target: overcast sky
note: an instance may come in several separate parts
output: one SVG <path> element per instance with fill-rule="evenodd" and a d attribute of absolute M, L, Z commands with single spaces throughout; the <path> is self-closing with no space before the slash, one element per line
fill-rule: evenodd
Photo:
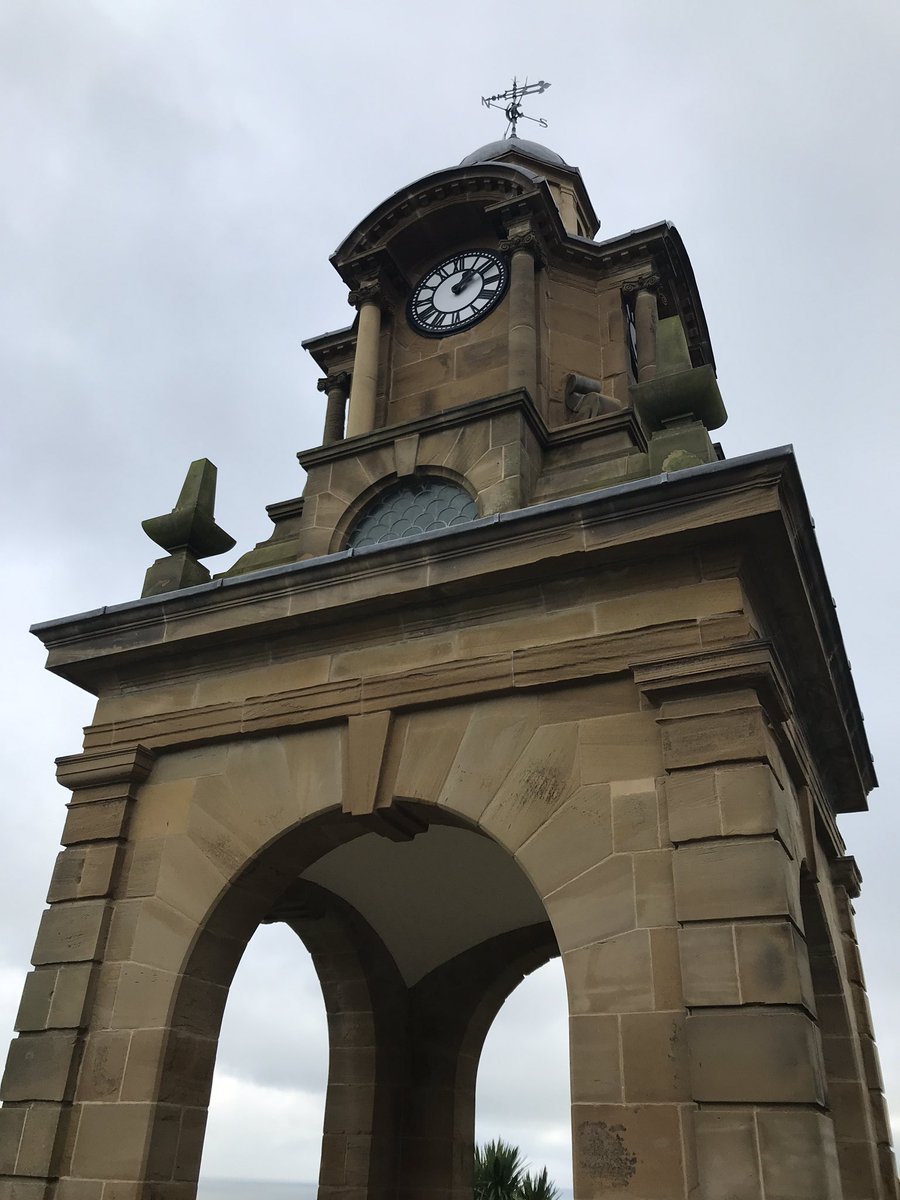
<path fill-rule="evenodd" d="M 580 167 L 607 237 L 666 218 L 682 232 L 704 302 L 730 422 L 718 433 L 729 456 L 793 442 L 799 460 L 882 782 L 868 813 L 841 821 L 865 879 L 857 916 L 890 1102 L 900 1115 L 900 989 L 895 930 L 900 901 L 897 799 L 900 757 L 894 712 L 898 605 L 896 344 L 900 313 L 897 221 L 900 10 L 889 0 L 759 0 L 753 5 L 654 0 L 436 4 L 225 0 L 6 0 L 0 7 L 0 373 L 4 688 L 0 1016 L 10 1030 L 62 823 L 65 795 L 53 781 L 52 758 L 78 750 L 91 699 L 45 673 L 30 623 L 136 597 L 155 550 L 139 523 L 172 507 L 189 461 L 206 455 L 219 466 L 219 519 L 243 551 L 268 534 L 265 504 L 299 494 L 303 482 L 293 451 L 319 443 L 324 406 L 300 339 L 347 324 L 352 314 L 327 254 L 386 195 L 503 134 L 503 118 L 480 107 L 479 96 L 505 88 L 514 72 L 553 84 L 527 111 L 548 118 L 550 128 L 522 127 Z M 306 1179 L 315 1177 L 325 1051 L 321 1005 L 291 934 L 266 928 L 244 962 L 228 1009 L 203 1172 Z M 480 1085 L 481 1130 L 514 1136 L 566 1182 L 565 1018 L 560 973 L 550 968 L 519 990 L 492 1033 Z M 299 998 L 284 1030 L 271 1018 L 277 993 Z M 236 1122 L 236 1092 L 253 1087 L 255 1119 Z"/>

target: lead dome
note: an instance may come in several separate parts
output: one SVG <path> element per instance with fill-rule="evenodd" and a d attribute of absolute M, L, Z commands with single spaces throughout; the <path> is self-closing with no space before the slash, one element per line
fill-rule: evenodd
<path fill-rule="evenodd" d="M 541 144 L 536 142 L 513 136 L 496 140 L 483 146 L 464 157 L 459 165 L 464 167 L 492 161 L 496 161 L 514 154 L 524 156 L 549 165 L 572 168 L 561 155 Z"/>

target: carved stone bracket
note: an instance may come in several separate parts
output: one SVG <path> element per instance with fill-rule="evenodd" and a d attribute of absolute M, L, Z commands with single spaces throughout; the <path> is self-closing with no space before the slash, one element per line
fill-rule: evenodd
<path fill-rule="evenodd" d="M 844 888 L 851 900 L 858 898 L 861 892 L 862 876 L 854 856 L 842 856 L 831 863 L 831 874 L 834 884 Z"/>

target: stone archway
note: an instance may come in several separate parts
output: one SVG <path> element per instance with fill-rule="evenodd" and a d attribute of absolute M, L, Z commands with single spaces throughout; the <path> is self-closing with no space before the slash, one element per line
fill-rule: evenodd
<path fill-rule="evenodd" d="M 197 1180 L 218 1032 L 232 977 L 249 938 L 262 920 L 287 920 L 312 951 L 329 1011 L 331 1058 L 321 1176 L 323 1197 L 458 1196 L 471 1187 L 475 1078 L 482 1042 L 500 1006 L 526 973 L 559 952 L 545 906 L 523 869 L 485 821 L 480 826 L 455 803 L 404 801 L 403 821 L 418 832 L 414 838 L 379 820 L 351 817 L 334 803 L 341 777 L 343 728 L 317 730 L 161 756 L 140 794 L 132 825 L 123 895 L 113 914 L 106 956 L 99 970 L 97 1021 L 86 1037 L 84 1064 L 72 1110 L 74 1135 L 59 1187 L 64 1196 L 67 1179 L 129 1180 L 159 1200 L 191 1196 Z M 471 803 L 477 784 L 483 807 L 516 791 L 520 774 L 533 780 L 540 760 L 537 799 L 557 805 L 573 792 L 576 740 L 573 725 L 557 731 L 555 750 L 540 735 L 537 705 L 487 705 L 490 723 L 502 731 L 492 764 L 463 750 L 466 729 L 486 719 L 477 707 L 450 715 L 458 786 Z M 518 837 L 536 820 L 532 812 L 517 826 Z"/>

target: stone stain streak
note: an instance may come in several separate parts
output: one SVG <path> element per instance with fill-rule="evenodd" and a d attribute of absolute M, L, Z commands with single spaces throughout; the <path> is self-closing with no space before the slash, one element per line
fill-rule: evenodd
<path fill-rule="evenodd" d="M 550 808 L 560 797 L 564 788 L 565 782 L 561 772 L 555 768 L 543 766 L 536 766 L 525 775 L 520 795 L 523 805 L 542 804 Z"/>
<path fill-rule="evenodd" d="M 600 1121 L 580 1123 L 577 1144 L 580 1148 L 581 1166 L 594 1181 L 605 1186 L 623 1188 L 628 1186 L 637 1169 L 637 1155 L 630 1152 L 622 1136 L 625 1126 L 613 1125 Z"/>

